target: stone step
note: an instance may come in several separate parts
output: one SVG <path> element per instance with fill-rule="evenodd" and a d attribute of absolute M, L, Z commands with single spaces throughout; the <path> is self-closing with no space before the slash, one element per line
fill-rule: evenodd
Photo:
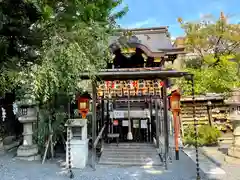
<path fill-rule="evenodd" d="M 148 155 L 138 156 L 140 155 L 132 156 L 126 156 L 122 155 L 120 156 L 114 155 L 116 156 L 110 155 L 106 155 L 102 157 L 102 159 L 106 159 L 110 158 L 115 159 L 132 159 L 136 160 L 137 158 L 137 160 L 152 159 L 159 158 L 159 155 Z"/>
<path fill-rule="evenodd" d="M 110 165 L 128 165 L 126 166 L 133 165 L 140 165 L 140 166 L 149 164 L 155 166 L 163 165 L 158 154 L 155 148 L 152 144 L 129 143 L 121 143 L 117 146 L 112 144 L 105 144 L 104 147 L 99 163 L 99 164 Z"/>
<path fill-rule="evenodd" d="M 139 157 L 135 159 L 127 157 L 123 157 L 119 158 L 115 157 L 104 157 L 100 159 L 99 164 L 110 164 L 127 165 L 144 165 L 149 164 L 157 166 L 162 165 L 162 163 L 159 159 L 159 157 L 155 157 L 151 158 L 152 157 L 148 157 L 142 158 L 144 157 Z"/>
<path fill-rule="evenodd" d="M 156 151 L 155 149 L 147 148 L 108 148 L 104 147 L 105 152 L 106 151 L 115 152 L 156 152 Z"/>
<path fill-rule="evenodd" d="M 128 153 L 111 153 L 103 152 L 102 156 L 103 155 L 105 157 L 114 157 L 118 158 L 123 157 L 133 158 L 133 159 L 141 157 L 140 158 L 156 157 L 160 157 L 159 156 L 156 152 L 154 153 L 135 153 L 137 154 L 131 153 L 126 154 Z"/>
<path fill-rule="evenodd" d="M 152 148 L 155 146 L 152 144 L 142 144 L 144 145 L 138 144 L 121 144 L 121 143 L 118 145 L 114 143 L 110 144 L 104 144 L 105 147 L 114 147 L 129 148 Z"/>
<path fill-rule="evenodd" d="M 134 142 L 128 142 L 130 143 L 126 142 L 121 142 L 120 141 L 119 146 L 131 146 L 129 147 L 136 146 L 153 146 L 153 144 L 152 143 L 148 143 Z M 111 144 L 106 143 L 105 145 L 109 145 L 110 146 L 115 144 L 113 143 L 109 143 Z"/>
<path fill-rule="evenodd" d="M 218 139 L 219 144 L 232 144 L 233 142 L 233 138 L 220 138 L 222 139 Z"/>
<path fill-rule="evenodd" d="M 131 161 L 133 160 L 128 161 L 124 160 L 125 161 L 115 161 L 109 160 L 107 161 L 103 161 L 101 162 L 100 160 L 99 164 L 102 165 L 114 165 L 129 166 L 145 166 L 143 165 L 147 166 L 145 165 L 157 166 L 161 166 L 164 164 L 160 162 L 156 163 L 148 163 L 140 161 Z"/>
<path fill-rule="evenodd" d="M 155 146 L 152 144 L 143 144 L 137 143 L 139 144 L 133 143 L 134 144 L 126 143 L 121 143 L 117 145 L 118 144 L 112 143 L 110 144 L 105 144 L 105 146 L 110 147 L 117 147 L 115 146 L 119 147 L 128 148 L 133 148 L 137 147 L 138 148 L 142 147 L 151 148 Z"/>
<path fill-rule="evenodd" d="M 115 152 L 117 151 L 111 151 L 105 150 L 101 153 L 103 154 L 107 153 L 109 155 L 123 156 L 121 155 L 130 156 L 138 156 L 142 155 L 140 156 L 148 155 L 148 156 L 152 154 L 156 154 L 157 152 L 156 150 L 152 151 L 147 151 L 149 152 L 143 151 L 145 152 L 141 151 L 137 151 L 133 152 L 132 151 L 128 151 L 122 152 L 124 151 L 118 152 L 120 151 Z"/>

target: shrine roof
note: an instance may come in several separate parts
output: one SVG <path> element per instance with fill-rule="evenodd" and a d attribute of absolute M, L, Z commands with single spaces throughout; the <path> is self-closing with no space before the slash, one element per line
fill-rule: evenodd
<path fill-rule="evenodd" d="M 106 69 L 102 70 L 96 74 L 97 78 L 100 80 L 112 81 L 113 80 L 135 80 L 142 79 L 146 80 L 159 79 L 163 79 L 177 77 L 182 77 L 188 75 L 190 73 L 171 70 L 170 71 L 162 70 L 159 68 L 133 68 L 131 69 Z M 90 73 L 86 72 L 79 75 L 83 79 L 89 79 L 89 74 Z"/>
<path fill-rule="evenodd" d="M 169 37 L 168 27 L 156 27 L 154 28 L 148 28 L 128 29 L 121 29 L 116 32 L 115 36 L 112 36 L 109 41 L 109 45 L 112 50 L 119 47 L 119 44 L 121 44 L 121 33 L 127 32 L 131 32 L 132 34 L 127 43 L 127 44 L 131 44 L 137 46 L 135 47 L 141 46 L 140 48 L 144 46 L 145 49 L 153 53 L 154 53 L 156 54 L 151 56 L 159 56 L 155 53 L 159 53 L 165 52 L 163 53 L 172 52 L 173 52 L 177 54 L 182 53 L 184 52 L 184 48 L 174 47 L 172 44 L 170 36 Z"/>

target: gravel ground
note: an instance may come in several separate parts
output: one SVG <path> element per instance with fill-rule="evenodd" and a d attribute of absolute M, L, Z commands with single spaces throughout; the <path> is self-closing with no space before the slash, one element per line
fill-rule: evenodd
<path fill-rule="evenodd" d="M 73 170 L 75 180 L 191 180 L 195 179 L 195 164 L 185 154 L 181 153 L 179 161 L 173 161 L 173 163 L 169 165 L 169 169 L 165 171 L 164 167 L 123 167 L 105 166 L 101 166 L 97 165 L 95 171 L 88 167 L 82 170 Z M 26 162 L 17 160 L 10 154 L 0 156 L 0 180 L 62 180 L 69 179 L 68 175 L 66 174 L 66 170 L 62 169 L 57 162 L 57 160 L 47 162 L 43 165 L 39 162 Z"/>

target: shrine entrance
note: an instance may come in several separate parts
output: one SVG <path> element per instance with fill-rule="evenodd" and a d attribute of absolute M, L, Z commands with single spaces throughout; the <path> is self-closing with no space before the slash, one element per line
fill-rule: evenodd
<path fill-rule="evenodd" d="M 135 35 L 131 35 L 127 41 L 123 39 L 123 45 L 120 36 L 117 41 L 115 36 L 109 46 L 114 56 L 113 62 L 108 62 L 107 69 L 100 70 L 92 82 L 92 118 L 91 122 L 92 152 L 92 160 L 91 165 L 95 168 L 97 149 L 100 149 L 101 156 L 98 164 L 113 165 L 146 165 L 151 160 L 151 165 L 163 165 L 167 168 L 168 163 L 172 158 L 172 149 L 169 148 L 169 134 L 168 103 L 167 90 L 170 78 L 175 78 L 186 77 L 192 83 L 192 102 L 194 103 L 193 75 L 183 72 L 179 72 L 174 70 L 166 71 L 164 67 L 165 63 L 173 62 L 177 57 L 178 54 L 184 54 L 184 48 L 174 48 L 167 34 L 167 29 L 164 27 L 153 29 L 134 29 Z M 198 148 L 196 142 L 196 163 L 197 177 L 199 177 Z M 80 74 L 81 79 L 90 80 L 88 71 Z M 195 130 L 197 136 L 197 121 L 195 115 L 195 104 L 193 110 Z M 126 51 L 122 47 L 128 49 Z"/>
<path fill-rule="evenodd" d="M 98 93 L 98 99 L 101 106 L 102 119 L 105 119 L 107 126 L 105 132 L 105 138 L 110 134 L 119 135 L 119 142 L 152 142 L 154 137 L 156 139 L 156 109 L 158 109 L 158 115 L 161 116 L 162 109 L 161 105 L 163 105 L 162 100 L 162 87 L 164 83 L 160 79 L 148 80 L 140 79 L 142 80 L 127 80 L 125 81 L 119 80 L 100 82 L 97 89 Z M 117 141 L 113 138 L 107 142 Z M 160 126 L 160 132 L 162 129 Z"/>
<path fill-rule="evenodd" d="M 103 150 L 100 160 L 101 164 L 139 165 L 143 165 L 147 159 L 155 160 L 157 165 L 160 165 L 160 159 L 167 169 L 168 160 L 172 159 L 171 150 L 169 147 L 169 130 L 168 107 L 167 87 L 169 78 L 188 76 L 192 79 L 192 75 L 185 72 L 169 71 L 162 70 L 159 68 L 134 68 L 130 69 L 113 69 L 101 71 L 97 74 L 97 78 L 92 83 L 92 103 L 99 106 L 93 106 L 92 113 L 92 140 L 93 144 L 92 153 L 92 165 L 95 166 L 96 158 L 96 147 L 101 141 L 101 146 Z M 84 73 L 80 75 L 82 79 L 89 79 L 88 73 Z M 128 83 L 126 84 L 121 84 L 123 88 L 114 88 L 119 85 L 121 81 Z M 97 112 L 103 112 L 98 116 L 102 116 L 102 118 L 97 119 Z M 111 143 L 111 139 L 116 140 L 117 144 Z M 160 135 L 162 135 L 164 142 L 160 142 Z M 142 158 L 143 154 L 148 154 L 149 157 Z M 140 145 L 140 144 L 131 142 L 145 142 Z M 151 153 L 154 155 L 150 157 Z"/>

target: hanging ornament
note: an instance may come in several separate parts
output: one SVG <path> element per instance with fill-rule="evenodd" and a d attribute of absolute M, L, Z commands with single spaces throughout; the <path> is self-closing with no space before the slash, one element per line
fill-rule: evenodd
<path fill-rule="evenodd" d="M 160 81 L 160 87 L 163 87 L 164 86 L 164 82 L 162 81 Z"/>
<path fill-rule="evenodd" d="M 110 82 L 108 81 L 104 82 L 106 83 L 106 88 L 108 89 L 110 85 Z"/>
<path fill-rule="evenodd" d="M 115 83 L 116 82 L 112 81 L 111 88 L 114 89 L 115 87 Z"/>

